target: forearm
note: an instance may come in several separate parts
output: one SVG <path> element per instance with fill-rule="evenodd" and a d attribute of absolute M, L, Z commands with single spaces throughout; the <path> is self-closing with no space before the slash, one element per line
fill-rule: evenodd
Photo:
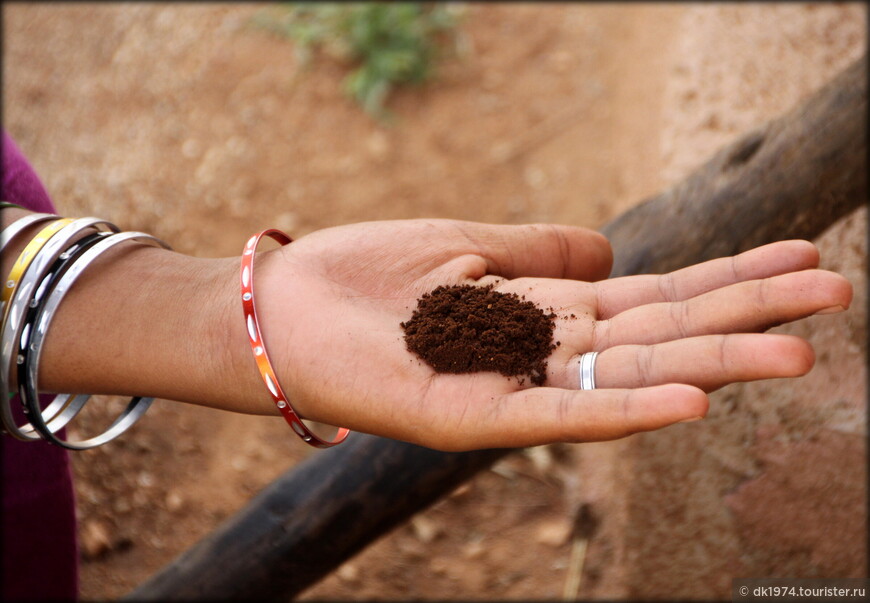
<path fill-rule="evenodd" d="M 39 388 L 47 392 L 134 395 L 159 397 L 247 413 L 272 414 L 276 412 L 259 378 L 246 343 L 237 283 L 239 262 L 237 258 L 201 259 L 129 241 L 109 250 L 94 261 L 69 290 L 54 316 L 40 358 Z M 3 252 L 3 271 L 6 275 L 21 250 L 40 226 L 19 235 Z M 8 208 L 3 211 L 3 226 L 27 213 Z"/>

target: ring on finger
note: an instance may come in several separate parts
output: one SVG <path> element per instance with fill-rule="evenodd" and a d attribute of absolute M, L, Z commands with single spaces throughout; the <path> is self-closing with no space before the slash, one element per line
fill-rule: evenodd
<path fill-rule="evenodd" d="M 580 357 L 579 366 L 580 388 L 582 390 L 591 390 L 595 389 L 595 365 L 598 354 L 599 353 L 595 351 L 582 354 Z"/>

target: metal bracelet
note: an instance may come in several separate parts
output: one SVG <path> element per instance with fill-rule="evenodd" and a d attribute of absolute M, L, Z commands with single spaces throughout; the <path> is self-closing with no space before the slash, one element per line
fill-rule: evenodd
<path fill-rule="evenodd" d="M 101 255 L 113 246 L 132 240 L 169 249 L 167 244 L 148 234 L 139 232 L 124 232 L 109 236 L 86 251 L 64 274 L 41 307 L 33 329 L 30 334 L 29 353 L 25 360 L 25 378 L 19 384 L 19 390 L 28 407 L 32 422 L 36 428 L 45 439 L 64 448 L 75 450 L 82 450 L 99 446 L 119 436 L 135 423 L 146 411 L 153 401 L 150 397 L 133 397 L 125 408 L 109 427 L 99 435 L 79 441 L 67 441 L 59 438 L 49 430 L 43 421 L 38 404 L 38 368 L 43 342 L 53 317 L 65 294 L 86 268 Z M 68 406 L 60 415 L 65 418 Z"/>
<path fill-rule="evenodd" d="M 60 219 L 60 216 L 44 213 L 35 213 L 24 217 L 12 223 L 0 232 L 0 254 L 4 250 L 7 244 L 26 228 L 34 224 L 52 219 Z"/>
<path fill-rule="evenodd" d="M 17 285 L 15 293 L 7 307 L 5 316 L 0 333 L 0 384 L 2 388 L 0 395 L 8 397 L 7 376 L 11 374 L 14 364 L 12 350 L 19 339 L 24 326 L 22 320 L 35 292 L 35 287 L 46 275 L 52 264 L 81 232 L 87 229 L 97 229 L 101 224 L 113 232 L 118 232 L 118 227 L 111 223 L 97 218 L 89 217 L 74 220 L 59 231 L 46 242 L 29 264 Z M 0 418 L 6 431 L 13 437 L 20 440 L 32 440 L 39 438 L 35 435 L 26 435 L 16 425 L 7 404 L 0 404 Z"/>
<path fill-rule="evenodd" d="M 38 232 L 25 246 L 16 259 L 4 281 L 0 295 L 0 305 L 4 322 L 8 313 L 9 303 L 15 295 L 21 279 L 28 269 L 32 261 L 37 257 L 39 253 L 57 233 L 73 222 L 73 220 L 65 218 L 53 221 Z"/>
<path fill-rule="evenodd" d="M 343 442 L 348 436 L 349 430 L 343 427 L 338 428 L 338 432 L 332 440 L 324 440 L 312 432 L 293 408 L 288 398 L 282 389 L 269 358 L 260 328 L 255 304 L 254 287 L 254 261 L 257 247 L 262 237 L 268 236 L 282 245 L 290 243 L 292 239 L 280 230 L 274 229 L 267 229 L 256 234 L 248 240 L 242 253 L 240 280 L 241 284 L 241 299 L 249 341 L 257 368 L 277 408 L 295 433 L 304 441 L 310 445 L 319 448 L 327 448 Z"/>
<path fill-rule="evenodd" d="M 25 360 L 30 351 L 28 343 L 30 332 L 38 314 L 40 301 L 50 291 L 69 267 L 89 248 L 112 232 L 100 232 L 91 234 L 76 242 L 62 253 L 51 267 L 48 274 L 37 287 L 33 297 L 27 308 L 19 341 L 16 359 L 19 380 L 27 379 L 24 373 Z M 54 397 L 51 402 L 40 414 L 48 430 L 54 433 L 64 427 L 84 406 L 90 397 L 89 395 L 79 395 L 61 394 Z M 17 428 L 28 437 L 38 431 L 28 423 Z M 20 401 L 25 415 L 31 414 L 25 402 L 23 398 Z M 9 397 L 3 397 L 0 404 L 9 404 Z M 8 414 L 7 409 L 3 409 L 4 414 Z"/>

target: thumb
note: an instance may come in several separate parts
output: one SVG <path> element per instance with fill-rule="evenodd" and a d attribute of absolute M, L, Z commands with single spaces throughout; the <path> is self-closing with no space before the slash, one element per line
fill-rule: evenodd
<path fill-rule="evenodd" d="M 488 273 L 508 278 L 533 277 L 564 278 L 588 281 L 600 280 L 608 276 L 612 267 L 613 255 L 609 242 L 602 234 L 586 228 L 552 224 L 497 225 L 467 222 L 459 222 L 459 227 L 472 245 L 468 252 L 480 255 L 486 260 Z"/>
<path fill-rule="evenodd" d="M 470 444 L 472 448 L 523 447 L 555 442 L 583 442 L 613 440 L 639 432 L 656 430 L 678 422 L 700 419 L 707 414 L 709 403 L 707 396 L 701 389 L 686 384 L 667 384 L 635 389 L 603 389 L 584 391 L 549 388 L 531 388 L 502 395 L 488 402 L 498 406 L 480 422 L 486 426 L 478 430 Z"/>

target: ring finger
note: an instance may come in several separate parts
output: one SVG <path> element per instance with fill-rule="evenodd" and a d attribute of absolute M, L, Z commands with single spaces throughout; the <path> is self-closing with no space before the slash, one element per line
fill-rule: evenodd
<path fill-rule="evenodd" d="M 709 393 L 729 383 L 773 378 L 794 377 L 806 374 L 813 367 L 814 357 L 812 347 L 805 340 L 793 336 L 773 334 L 730 334 L 694 337 L 651 345 L 621 345 L 606 349 L 598 354 L 594 366 L 595 385 L 597 389 L 620 388 L 635 388 L 674 383 L 693 385 Z M 548 382 L 558 387 L 576 389 L 580 387 L 580 355 L 575 355 L 562 364 L 562 375 L 556 365 L 552 367 Z"/>

